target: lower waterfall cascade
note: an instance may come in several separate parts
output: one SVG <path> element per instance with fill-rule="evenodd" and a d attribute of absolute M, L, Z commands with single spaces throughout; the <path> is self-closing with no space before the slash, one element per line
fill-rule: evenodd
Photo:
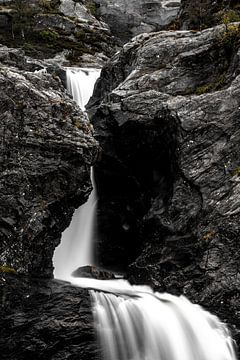
<path fill-rule="evenodd" d="M 55 278 L 70 281 L 72 285 L 89 289 L 91 298 L 96 329 L 100 343 L 104 360 L 236 360 L 234 343 L 226 326 L 215 316 L 206 311 L 198 305 L 193 304 L 183 296 L 178 297 L 165 293 L 161 294 L 153 291 L 148 286 L 133 286 L 125 280 L 99 280 L 87 278 L 77 278 L 72 276 L 72 271 L 81 266 L 92 264 L 92 233 L 95 225 L 96 191 L 93 183 L 93 191 L 86 204 L 76 211 L 71 225 L 64 233 L 62 241 L 54 256 Z M 89 89 L 93 89 L 95 80 L 99 75 L 99 70 L 79 69 L 67 69 L 68 88 L 74 99 L 83 108 L 90 96 Z M 88 70 L 91 75 L 88 79 Z"/>

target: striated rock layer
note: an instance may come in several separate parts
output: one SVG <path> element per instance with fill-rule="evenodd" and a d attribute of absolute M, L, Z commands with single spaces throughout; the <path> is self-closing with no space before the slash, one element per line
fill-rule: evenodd
<path fill-rule="evenodd" d="M 130 279 L 136 283 L 146 283 L 158 290 L 184 295 L 208 308 L 233 325 L 236 337 L 240 328 L 240 298 L 239 291 L 240 281 L 239 264 L 240 242 L 240 166 L 239 162 L 240 140 L 239 110 L 240 106 L 239 45 L 240 33 L 239 24 L 211 28 L 199 33 L 189 31 L 163 32 L 141 35 L 126 44 L 104 69 L 89 107 L 93 115 L 92 121 L 103 150 L 102 158 L 95 171 L 99 197 L 100 258 L 103 266 L 125 269 Z"/>
<path fill-rule="evenodd" d="M 91 190 L 90 167 L 95 160 L 98 149 L 97 144 L 93 137 L 91 126 L 87 117 L 72 100 L 62 85 L 58 76 L 50 69 L 51 73 L 44 72 L 37 63 L 25 57 L 22 51 L 0 47 L 0 96 L 1 100 L 0 115 L 1 123 L 0 130 L 1 144 L 0 165 L 1 169 L 0 188 L 0 264 L 12 268 L 19 273 L 52 277 L 52 258 L 55 247 L 59 244 L 62 232 L 69 224 L 75 208 L 85 202 Z"/>

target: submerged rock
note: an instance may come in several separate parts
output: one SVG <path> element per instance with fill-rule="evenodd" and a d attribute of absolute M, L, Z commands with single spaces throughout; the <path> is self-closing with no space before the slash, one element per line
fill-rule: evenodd
<path fill-rule="evenodd" d="M 90 265 L 88 266 L 84 266 L 80 267 L 72 273 L 72 276 L 75 277 L 81 277 L 98 279 L 102 280 L 106 280 L 113 279 L 115 278 L 114 274 L 108 271 L 106 271 L 102 269 L 100 269 L 94 266 L 90 266 Z"/>
<path fill-rule="evenodd" d="M 68 359 L 75 360 L 81 359 L 83 360 L 100 359 L 100 353 L 96 339 L 91 308 L 90 298 L 87 290 L 71 286 L 66 282 L 32 279 L 25 277 L 13 275 L 0 274 L 0 296 L 1 300 L 0 315 L 0 338 L 1 360 L 27 360 L 31 359 L 48 360 L 64 360 Z"/>
<path fill-rule="evenodd" d="M 240 192 L 239 163 L 240 141 L 239 118 L 240 98 L 239 25 L 235 24 L 208 29 L 202 32 L 180 31 L 139 35 L 123 48 L 103 70 L 90 105 L 90 111 L 94 114 L 92 122 L 103 150 L 102 158 L 95 170 L 95 174 L 99 197 L 98 221 L 100 230 L 100 244 L 98 249 L 103 267 L 128 267 L 128 275 L 134 283 L 146 283 L 161 291 L 166 291 L 176 294 L 184 294 L 194 301 L 206 306 L 240 330 L 239 301 L 240 272 L 238 268 L 240 248 Z"/>
<path fill-rule="evenodd" d="M 10 49 L 3 46 L 0 50 L 0 93 L 1 103 L 0 114 L 1 124 L 0 128 L 1 144 L 0 165 L 1 169 L 0 190 L 0 265 L 6 265 L 20 273 L 27 273 L 39 276 L 52 276 L 52 258 L 55 247 L 59 244 L 62 232 L 69 225 L 74 209 L 86 201 L 91 190 L 90 167 L 95 160 L 98 150 L 97 144 L 93 137 L 91 126 L 87 117 L 72 100 L 63 87 L 57 73 L 49 73 L 40 67 L 39 63 L 25 57 L 22 50 Z"/>

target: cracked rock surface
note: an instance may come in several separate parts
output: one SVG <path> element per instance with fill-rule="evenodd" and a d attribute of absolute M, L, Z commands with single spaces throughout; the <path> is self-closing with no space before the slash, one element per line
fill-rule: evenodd
<path fill-rule="evenodd" d="M 235 336 L 239 340 L 240 318 L 240 297 L 239 293 L 240 279 L 239 267 L 240 203 L 240 127 L 239 118 L 240 100 L 239 25 L 235 24 L 227 32 L 225 26 L 218 26 L 201 32 L 181 31 L 140 35 L 124 46 L 104 68 L 99 82 L 89 106 L 97 136 L 103 151 L 102 158 L 96 169 L 96 180 L 100 196 L 98 215 L 101 239 L 99 249 L 102 265 L 122 268 L 133 282 L 149 284 L 158 290 L 186 296 L 217 314 L 233 326 Z"/>
<path fill-rule="evenodd" d="M 55 247 L 59 244 L 62 231 L 69 225 L 74 209 L 85 202 L 91 190 L 90 167 L 94 161 L 98 150 L 98 146 L 92 135 L 92 129 L 87 117 L 72 100 L 62 85 L 57 74 L 45 72 L 32 60 L 25 57 L 23 51 L 0 47 L 0 96 L 1 100 L 0 117 L 1 122 L 0 131 L 1 144 L 0 165 L 1 169 L 0 188 L 0 258 L 1 264 L 12 268 L 19 273 L 48 277 L 52 276 L 52 258 Z"/>

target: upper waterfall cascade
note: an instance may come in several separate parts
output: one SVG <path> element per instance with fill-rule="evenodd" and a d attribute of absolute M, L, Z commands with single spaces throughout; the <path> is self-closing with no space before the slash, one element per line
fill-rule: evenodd
<path fill-rule="evenodd" d="M 70 281 L 73 285 L 89 289 L 92 301 L 94 318 L 102 349 L 104 360 L 236 360 L 234 345 L 227 328 L 220 320 L 197 305 L 193 304 L 184 297 L 179 297 L 168 294 L 155 293 L 147 286 L 131 286 L 126 280 L 99 280 L 84 278 L 76 278 L 71 276 L 72 271 L 83 265 L 92 264 L 92 241 L 95 221 L 96 192 L 94 188 L 86 204 L 76 211 L 70 226 L 63 234 L 62 241 L 54 254 L 55 277 Z M 99 70 L 85 69 L 67 69 L 68 88 L 74 99 L 79 105 L 83 109 L 91 94 L 95 81 L 99 75 Z"/>
<path fill-rule="evenodd" d="M 93 92 L 94 86 L 96 81 L 100 75 L 100 69 L 86 68 L 66 68 L 67 84 L 67 88 L 70 94 L 72 94 L 73 98 L 79 106 L 80 106 L 82 110 L 85 110 L 85 106 L 88 102 Z"/>
<path fill-rule="evenodd" d="M 93 253 L 92 249 L 93 243 L 93 236 L 95 224 L 97 196 L 93 176 L 93 172 L 91 168 L 91 178 L 93 186 L 93 189 L 88 199 L 88 201 L 75 211 L 71 224 L 63 233 L 60 245 L 56 248 L 53 259 L 54 267 L 54 278 L 65 279 L 77 268 L 84 265 L 93 264 Z M 69 68 L 66 70 L 67 82 L 67 88 L 72 97 L 84 112 L 85 106 L 92 94 L 95 83 L 100 74 L 100 69 L 95 69 Z"/>

